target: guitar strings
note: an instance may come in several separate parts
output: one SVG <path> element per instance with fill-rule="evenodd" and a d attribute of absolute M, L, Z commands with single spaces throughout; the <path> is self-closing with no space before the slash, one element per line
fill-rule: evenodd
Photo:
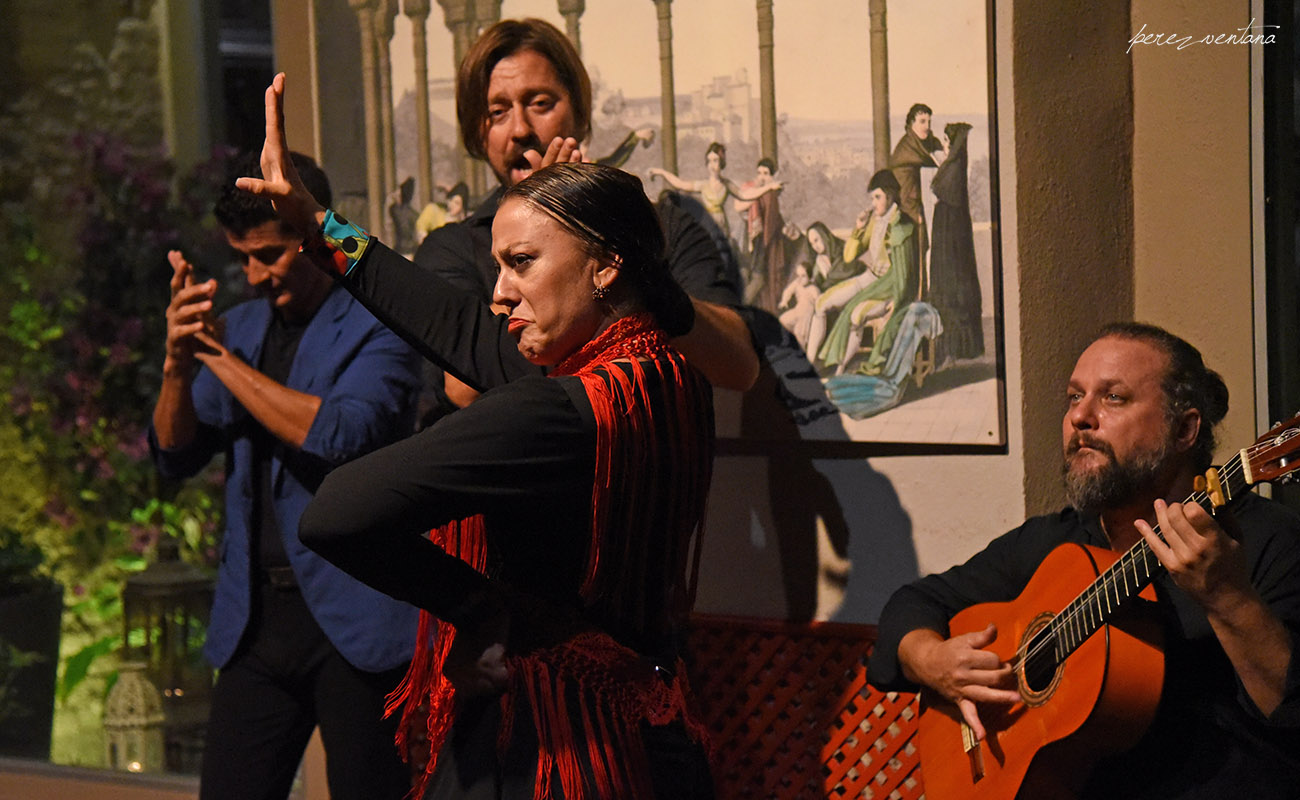
<path fill-rule="evenodd" d="M 1057 644 L 1060 630 L 1066 626 L 1076 623 L 1099 592 L 1118 586 L 1117 572 L 1123 572 L 1128 563 L 1135 563 L 1140 554 L 1145 565 L 1149 566 L 1148 555 L 1155 556 L 1146 539 L 1142 538 L 1109 567 L 1081 593 L 1066 606 L 1066 610 L 1054 617 L 1039 633 L 1049 631 L 1050 635 L 1041 639 L 1024 652 L 1012 665 L 1013 671 L 1019 672 L 1030 659 L 1039 655 L 1044 648 Z M 1217 472 L 1225 485 L 1244 471 L 1240 452 Z M 1204 507 L 1209 498 L 1208 492 L 1193 492 L 1183 504 L 1194 502 Z M 1245 451 L 1250 455 L 1272 446 L 1272 441 L 1250 445 Z M 1138 592 L 1156 575 L 1155 570 L 1151 569 L 1141 587 L 1134 587 Z M 1165 541 L 1160 525 L 1153 526 L 1153 532 L 1161 541 Z M 1077 643 L 1076 647 L 1095 633 L 1095 629 Z M 1154 559 L 1158 570 L 1163 568 L 1158 559 Z M 1249 488 L 1250 484 L 1243 484 L 1243 488 Z"/>

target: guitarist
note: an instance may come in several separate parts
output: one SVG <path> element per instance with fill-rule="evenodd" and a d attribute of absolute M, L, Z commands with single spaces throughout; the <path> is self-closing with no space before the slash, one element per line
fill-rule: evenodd
<path fill-rule="evenodd" d="M 1165 631 L 1165 680 L 1155 720 L 1135 749 L 1098 762 L 1086 778 L 1084 798 L 1300 798 L 1300 514 L 1253 494 L 1214 517 L 1195 504 L 1179 503 L 1192 493 L 1194 479 L 1208 468 L 1215 444 L 1213 429 L 1227 411 L 1227 387 L 1189 343 L 1155 326 L 1123 322 L 1106 327 L 1079 358 L 1069 382 L 1063 426 L 1064 480 L 1069 507 L 1056 514 L 1033 518 L 994 541 L 966 563 L 899 588 L 882 611 L 877 645 L 869 663 L 869 680 L 880 689 L 909 691 L 923 685 L 955 703 L 977 737 L 985 737 L 980 711 L 1020 701 L 1010 666 L 987 648 L 999 635 L 995 627 L 950 638 L 946 622 L 957 612 L 977 603 L 1015 600 L 1052 548 L 1071 541 L 1123 552 L 1144 537 L 1164 567 L 1155 581 L 1156 607 Z M 1153 535 L 1157 522 L 1168 544 Z"/>

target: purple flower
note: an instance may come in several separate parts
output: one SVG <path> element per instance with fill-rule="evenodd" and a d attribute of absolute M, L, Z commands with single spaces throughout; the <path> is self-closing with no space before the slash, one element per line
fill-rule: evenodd
<path fill-rule="evenodd" d="M 128 346 L 133 346 L 139 343 L 143 336 L 143 322 L 141 318 L 137 316 L 132 316 L 122 321 L 118 334 L 118 341 Z"/>
<path fill-rule="evenodd" d="M 58 498 L 51 498 L 45 505 L 43 510 L 47 517 L 53 522 L 65 528 L 70 528 L 76 523 L 76 518 L 72 511 Z"/>
<path fill-rule="evenodd" d="M 11 390 L 10 395 L 10 406 L 13 414 L 18 417 L 23 417 L 31 412 L 33 405 L 33 399 L 31 394 L 27 387 L 19 384 L 14 386 Z"/>
<path fill-rule="evenodd" d="M 121 442 L 121 451 L 129 458 L 136 461 L 142 460 L 148 455 L 149 449 L 148 442 L 145 434 L 141 432 L 133 435 L 124 437 Z"/>
<path fill-rule="evenodd" d="M 111 345 L 109 356 L 109 364 L 120 367 L 131 363 L 131 357 L 132 351 L 127 345 L 120 341 Z"/>
<path fill-rule="evenodd" d="M 131 525 L 129 529 L 130 539 L 130 549 L 141 556 L 155 546 L 160 532 L 155 528 L 137 525 Z"/>
<path fill-rule="evenodd" d="M 112 176 L 121 176 L 127 171 L 127 154 L 124 144 L 115 138 L 109 139 L 101 133 L 97 137 L 97 153 L 99 164 Z"/>

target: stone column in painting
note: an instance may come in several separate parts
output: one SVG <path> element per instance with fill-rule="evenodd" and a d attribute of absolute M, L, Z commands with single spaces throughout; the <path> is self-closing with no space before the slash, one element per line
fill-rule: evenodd
<path fill-rule="evenodd" d="M 390 45 L 394 32 L 394 21 L 398 11 L 398 0 L 378 0 L 375 18 L 375 31 L 378 75 L 379 80 L 380 140 L 381 163 L 383 168 L 385 198 L 397 188 L 393 113 L 392 68 Z"/>
<path fill-rule="evenodd" d="M 473 0 L 473 19 L 468 31 L 466 50 L 476 41 L 480 33 L 500 20 L 502 0 Z M 480 198 L 490 192 L 491 174 L 484 162 L 467 157 L 465 173 L 467 184 L 473 197 Z"/>
<path fill-rule="evenodd" d="M 774 80 L 774 71 L 773 0 L 757 0 L 757 17 L 759 52 L 761 131 L 761 154 L 779 165 Z"/>
<path fill-rule="evenodd" d="M 886 0 L 869 0 L 868 9 L 870 22 L 871 90 L 872 103 L 874 170 L 882 169 L 888 166 L 891 152 L 890 141 L 887 28 L 886 21 Z"/>
<path fill-rule="evenodd" d="M 473 32 L 474 38 L 484 30 L 500 20 L 502 0 L 476 0 L 474 12 L 476 28 Z"/>
<path fill-rule="evenodd" d="M 678 172 L 677 143 L 675 112 L 675 94 L 672 45 L 671 0 L 653 0 L 657 11 L 660 61 L 662 122 L 661 141 L 664 169 L 675 174 Z"/>
<path fill-rule="evenodd" d="M 445 27 L 453 34 L 453 70 L 458 67 L 472 41 L 474 20 L 473 0 L 437 0 L 443 10 Z"/>
<path fill-rule="evenodd" d="M 444 13 L 444 24 L 453 36 L 453 75 L 457 74 L 460 64 L 473 41 L 476 34 L 473 0 L 437 0 Z M 478 172 L 477 162 L 467 154 L 459 139 L 455 147 L 460 155 L 460 177 L 464 179 L 473 197 L 478 197 L 473 188 L 473 176 Z"/>
<path fill-rule="evenodd" d="M 581 55 L 580 30 L 580 19 L 585 10 L 585 0 L 557 0 L 557 9 L 564 19 L 566 24 L 566 34 Z"/>
<path fill-rule="evenodd" d="M 403 0 L 402 10 L 410 18 L 413 34 L 414 76 L 416 93 L 417 148 L 418 170 L 417 180 L 418 198 L 417 208 L 423 209 L 432 202 L 434 181 L 432 165 L 431 143 L 429 86 L 427 52 L 427 21 L 431 8 L 430 0 Z"/>
<path fill-rule="evenodd" d="M 379 136 L 379 103 L 376 87 L 377 83 L 375 42 L 376 30 L 375 22 L 376 0 L 349 0 L 349 5 L 358 16 L 362 69 L 363 101 L 365 124 L 368 226 L 373 231 L 385 232 L 381 236 L 387 240 L 384 207 L 384 195 Z"/>

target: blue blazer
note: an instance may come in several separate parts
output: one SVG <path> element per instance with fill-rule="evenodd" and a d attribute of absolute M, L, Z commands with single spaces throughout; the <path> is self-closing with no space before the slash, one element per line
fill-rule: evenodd
<path fill-rule="evenodd" d="M 411 660 L 418 610 L 359 583 L 303 546 L 297 535 L 299 518 L 326 473 L 335 466 L 410 434 L 414 428 L 415 401 L 420 381 L 419 356 L 340 287 L 335 287 L 304 331 L 286 383 L 290 388 L 321 397 L 321 405 L 301 450 L 282 448 L 272 462 L 272 503 L 285 548 L 307 605 L 334 646 L 354 667 L 373 672 L 394 668 Z M 253 447 L 248 428 L 256 421 L 208 369 L 199 369 L 191 390 L 200 426 L 194 442 L 169 451 L 159 447 L 153 429 L 149 438 L 155 462 L 163 476 L 181 478 L 196 474 L 218 451 L 226 454 L 226 529 L 220 552 L 217 583 L 204 652 L 216 667 L 224 666 L 232 656 L 248 623 L 255 576 L 251 575 L 250 535 L 253 509 Z M 257 365 L 271 319 L 271 305 L 262 299 L 234 306 L 226 315 L 226 346 L 248 364 Z"/>

